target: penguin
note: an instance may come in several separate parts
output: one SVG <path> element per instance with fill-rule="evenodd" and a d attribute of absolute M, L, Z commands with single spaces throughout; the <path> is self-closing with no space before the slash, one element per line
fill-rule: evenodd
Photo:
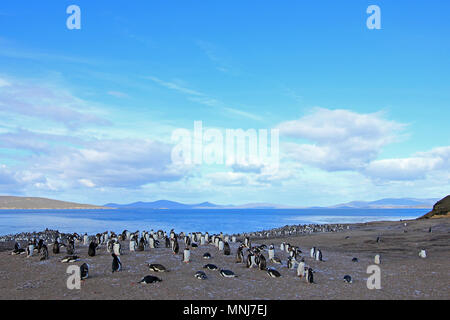
<path fill-rule="evenodd" d="M 376 256 L 375 254 L 374 263 L 376 264 L 380 264 L 381 262 L 380 256 L 378 253 Z"/>
<path fill-rule="evenodd" d="M 224 245 L 224 249 L 223 247 L 224 253 L 224 255 L 230 255 L 231 253 L 231 251 L 230 246 L 228 242 L 225 242 Z"/>
<path fill-rule="evenodd" d="M 41 253 L 42 245 L 43 247 L 44 243 L 43 239 L 39 239 L 38 246 L 38 248 L 37 249 L 39 254 Z"/>
<path fill-rule="evenodd" d="M 171 247 L 170 244 L 170 240 L 166 235 L 165 240 L 165 246 L 166 248 L 170 248 Z"/>
<path fill-rule="evenodd" d="M 112 273 L 121 271 L 122 268 L 122 264 L 119 257 L 114 253 L 112 253 L 111 256 L 113 257 L 112 266 Z"/>
<path fill-rule="evenodd" d="M 89 245 L 88 251 L 88 255 L 91 257 L 95 256 L 96 254 L 96 249 L 98 245 L 97 244 L 95 241 L 92 241 Z"/>
<path fill-rule="evenodd" d="M 48 249 L 46 245 L 44 244 L 43 243 L 40 250 L 41 256 L 40 261 L 42 261 L 47 260 L 49 256 L 48 253 Z"/>
<path fill-rule="evenodd" d="M 261 254 L 259 257 L 259 269 L 262 270 L 266 270 L 267 266 L 265 256 Z"/>
<path fill-rule="evenodd" d="M 267 270 L 267 274 L 271 277 L 276 278 L 281 277 L 281 275 L 277 270 L 272 268 L 268 268 Z"/>
<path fill-rule="evenodd" d="M 162 282 L 163 281 L 159 278 L 154 276 L 148 275 L 146 276 L 138 283 L 143 284 L 149 284 L 158 282 Z"/>
<path fill-rule="evenodd" d="M 203 254 L 203 259 L 211 259 L 211 254 L 207 252 Z"/>
<path fill-rule="evenodd" d="M 248 248 L 252 247 L 251 246 L 250 240 L 249 237 L 245 237 L 244 241 L 244 245 Z"/>
<path fill-rule="evenodd" d="M 151 248 L 151 249 L 155 248 L 155 240 L 152 235 L 151 237 L 150 235 L 149 240 L 149 248 Z"/>
<path fill-rule="evenodd" d="M 60 245 L 57 239 L 55 239 L 52 250 L 53 250 L 53 254 L 59 254 L 60 252 Z"/>
<path fill-rule="evenodd" d="M 426 252 L 425 250 L 421 250 L 419 253 L 419 257 L 424 258 L 426 258 L 427 257 Z"/>
<path fill-rule="evenodd" d="M 196 278 L 200 280 L 204 280 L 208 278 L 207 277 L 206 274 L 202 271 L 197 271 L 194 276 Z"/>
<path fill-rule="evenodd" d="M 174 238 L 172 244 L 172 250 L 173 254 L 178 254 L 179 250 L 179 247 L 178 242 L 176 238 Z"/>
<path fill-rule="evenodd" d="M 26 250 L 22 248 L 21 249 L 20 243 L 16 242 L 14 248 L 14 249 L 11 254 L 14 255 L 18 255 L 27 253 L 26 252 Z"/>
<path fill-rule="evenodd" d="M 135 252 L 137 247 L 137 243 L 134 237 L 135 236 L 131 236 L 131 238 L 129 244 L 129 248 L 130 252 Z"/>
<path fill-rule="evenodd" d="M 344 276 L 344 281 L 348 283 L 352 283 L 353 282 L 351 276 L 347 275 Z"/>
<path fill-rule="evenodd" d="M 75 250 L 75 248 L 74 244 L 73 239 L 70 239 L 66 248 L 67 254 L 68 255 L 73 255 Z"/>
<path fill-rule="evenodd" d="M 89 265 L 87 263 L 83 263 L 85 264 L 81 265 L 80 270 L 80 280 L 84 280 L 88 278 L 89 274 Z"/>
<path fill-rule="evenodd" d="M 221 271 L 220 269 L 220 274 L 222 277 L 231 278 L 237 277 L 232 271 L 228 270 L 226 270 L 222 269 Z"/>
<path fill-rule="evenodd" d="M 207 264 L 203 266 L 204 269 L 213 270 L 218 270 L 218 267 L 216 265 L 212 264 Z"/>
<path fill-rule="evenodd" d="M 224 251 L 224 242 L 223 240 L 219 240 L 218 246 L 218 250 L 220 251 Z"/>
<path fill-rule="evenodd" d="M 295 260 L 291 257 L 289 257 L 287 263 L 288 270 L 289 269 L 294 269 L 295 267 Z"/>
<path fill-rule="evenodd" d="M 285 244 L 283 241 L 280 245 L 280 250 L 283 251 L 285 250 Z"/>
<path fill-rule="evenodd" d="M 239 246 L 236 254 L 236 258 L 235 262 L 237 263 L 241 263 L 245 260 L 244 259 L 243 249 L 241 245 L 240 248 Z"/>
<path fill-rule="evenodd" d="M 271 261 L 276 264 L 282 264 L 282 262 L 280 258 L 275 256 Z"/>
<path fill-rule="evenodd" d="M 144 251 L 145 249 L 145 241 L 143 237 L 141 237 L 139 241 L 138 248 L 137 252 L 138 251 Z"/>
<path fill-rule="evenodd" d="M 83 237 L 83 243 L 84 245 L 88 245 L 88 236 L 86 232 L 85 235 Z"/>
<path fill-rule="evenodd" d="M 67 255 L 69 256 L 65 256 L 61 261 L 61 263 L 71 263 L 75 262 L 79 260 L 78 256 L 74 255 Z"/>
<path fill-rule="evenodd" d="M 322 253 L 320 249 L 317 249 L 315 259 L 317 261 L 323 261 L 322 258 Z"/>
<path fill-rule="evenodd" d="M 33 255 L 35 246 L 34 246 L 33 242 L 29 242 L 28 246 L 27 247 L 27 257 L 32 257 Z"/>
<path fill-rule="evenodd" d="M 247 261 L 246 266 L 248 268 L 253 268 L 254 265 L 256 265 L 255 257 L 253 253 L 251 252 L 250 252 L 247 257 Z"/>
<path fill-rule="evenodd" d="M 314 259 L 316 255 L 316 247 L 312 247 L 310 253 L 311 258 L 313 258 Z"/>
<path fill-rule="evenodd" d="M 115 255 L 120 256 L 121 254 L 121 245 L 119 241 L 116 241 L 113 245 L 113 251 Z"/>
<path fill-rule="evenodd" d="M 272 260 L 274 257 L 275 252 L 274 245 L 272 244 L 269 246 L 268 255 L 269 260 Z"/>
<path fill-rule="evenodd" d="M 190 261 L 190 252 L 189 248 L 185 248 L 183 252 L 183 262 L 185 263 L 189 263 Z"/>
<path fill-rule="evenodd" d="M 168 272 L 168 270 L 163 265 L 159 264 L 149 264 L 148 266 L 150 270 L 150 271 L 157 272 Z"/>
<path fill-rule="evenodd" d="M 297 269 L 297 276 L 301 278 L 305 276 L 305 263 L 303 258 L 299 263 Z"/>
<path fill-rule="evenodd" d="M 306 273 L 306 277 L 305 278 L 307 283 L 314 283 L 313 272 L 312 268 L 308 268 Z"/>
<path fill-rule="evenodd" d="M 353 259 L 352 257 L 352 262 L 358 262 L 359 261 L 358 258 L 354 257 Z"/>

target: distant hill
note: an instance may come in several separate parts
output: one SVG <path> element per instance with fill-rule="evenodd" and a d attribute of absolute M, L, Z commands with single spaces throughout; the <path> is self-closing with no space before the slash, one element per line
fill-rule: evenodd
<path fill-rule="evenodd" d="M 435 198 L 429 199 L 403 198 L 388 198 L 374 201 L 355 201 L 347 203 L 335 205 L 329 208 L 338 208 L 342 209 L 344 208 L 367 209 L 395 209 L 410 208 L 423 209 L 432 208 L 433 204 L 440 199 Z"/>
<path fill-rule="evenodd" d="M 81 204 L 49 199 L 45 198 L 27 197 L 4 196 L 0 196 L 0 210 L 12 209 L 102 209 L 103 207 L 85 204 Z"/>
<path fill-rule="evenodd" d="M 212 208 L 217 208 L 221 206 L 219 206 L 208 202 L 204 202 L 199 204 L 185 204 L 172 201 L 164 200 L 160 200 L 152 202 L 138 202 L 127 204 L 123 204 L 109 203 L 104 205 L 105 207 L 118 208 L 130 208 L 151 209 L 179 209 Z"/>
<path fill-rule="evenodd" d="M 450 195 L 448 195 L 448 196 L 440 200 L 433 206 L 433 210 L 428 213 L 419 219 L 437 218 L 442 217 L 446 217 L 450 216 Z"/>

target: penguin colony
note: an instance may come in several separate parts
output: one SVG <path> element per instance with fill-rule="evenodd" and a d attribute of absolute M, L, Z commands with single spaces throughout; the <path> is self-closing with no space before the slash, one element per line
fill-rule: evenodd
<path fill-rule="evenodd" d="M 301 278 L 308 283 L 314 283 L 314 270 L 306 264 L 306 259 L 324 262 L 321 249 L 317 247 L 311 248 L 309 257 L 298 247 L 282 242 L 277 249 L 274 244 L 268 246 L 253 244 L 259 239 L 288 236 L 318 232 L 336 232 L 344 230 L 346 226 L 339 225 L 318 225 L 292 226 L 253 233 L 233 235 L 213 234 L 196 232 L 185 234 L 184 232 L 176 233 L 173 229 L 168 233 L 162 230 L 154 231 L 131 232 L 125 229 L 120 235 L 113 232 L 105 232 L 94 235 L 62 234 L 57 231 L 49 230 L 39 233 L 15 235 L 14 240 L 16 241 L 12 255 L 24 255 L 28 257 L 39 256 L 40 261 L 49 259 L 49 246 L 55 256 L 65 252 L 65 256 L 59 260 L 63 263 L 76 263 L 82 260 L 77 254 L 81 254 L 84 249 L 78 246 L 80 243 L 88 247 L 86 252 L 89 257 L 94 257 L 100 252 L 107 252 L 111 257 L 111 273 L 120 272 L 123 268 L 121 258 L 123 254 L 122 243 L 129 241 L 129 256 L 136 252 L 140 252 L 157 248 L 164 248 L 170 250 L 173 255 L 182 255 L 180 262 L 188 264 L 193 257 L 196 261 L 213 259 L 214 255 L 230 256 L 230 265 L 243 264 L 246 268 L 266 273 L 268 277 L 275 278 L 283 277 L 281 272 L 273 267 L 268 267 L 269 263 L 285 267 L 289 270 L 295 270 L 297 278 Z M 227 278 L 239 277 L 233 271 L 208 263 L 203 266 L 203 270 L 210 272 L 216 272 L 221 276 Z M 148 266 L 148 272 L 160 274 L 171 271 L 161 264 L 151 262 Z M 151 284 L 164 281 L 155 275 L 146 275 L 136 283 L 145 284 Z M 90 267 L 86 262 L 80 265 L 81 281 L 89 278 Z M 215 253 L 206 252 L 200 257 L 195 254 L 195 249 L 201 246 L 211 246 Z M 198 280 L 207 280 L 208 276 L 206 272 L 199 270 L 192 275 Z M 352 277 L 346 274 L 343 279 L 348 283 L 352 283 Z M 276 255 L 277 251 L 288 257 L 284 261 Z M 230 243 L 237 243 L 237 248 L 233 255 Z M 380 255 L 375 255 L 375 263 L 380 264 Z M 27 242 L 26 248 L 21 248 L 21 242 Z M 427 257 L 424 250 L 420 253 L 420 257 Z M 357 257 L 351 261 L 358 262 Z"/>

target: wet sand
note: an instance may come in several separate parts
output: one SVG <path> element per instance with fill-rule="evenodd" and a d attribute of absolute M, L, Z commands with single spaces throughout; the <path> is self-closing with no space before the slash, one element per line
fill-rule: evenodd
<path fill-rule="evenodd" d="M 351 225 L 350 230 L 334 233 L 321 233 L 269 239 L 253 239 L 252 244 L 275 244 L 275 255 L 282 259 L 283 266 L 268 262 L 268 266 L 275 268 L 282 274 L 282 278 L 270 278 L 267 273 L 256 269 L 247 269 L 244 264 L 235 264 L 235 255 L 238 244 L 231 244 L 232 256 L 225 256 L 210 244 L 191 250 L 191 264 L 182 263 L 182 254 L 173 255 L 170 249 L 163 248 L 149 249 L 143 252 L 129 252 L 128 241 L 123 242 L 123 271 L 111 274 L 112 258 L 103 246 L 95 257 L 88 257 L 87 246 L 76 244 L 76 253 L 82 259 L 75 265 L 90 264 L 89 278 L 82 282 L 81 290 L 68 290 L 66 284 L 67 279 L 66 268 L 70 265 L 59 262 L 66 254 L 53 255 L 49 246 L 50 259 L 40 262 L 38 255 L 28 258 L 24 255 L 13 256 L 8 252 L 0 252 L 0 299 L 157 299 L 186 299 L 190 300 L 205 299 L 412 299 L 450 299 L 450 219 L 442 218 L 407 222 L 407 226 L 402 222 L 378 222 Z M 286 264 L 288 255 L 278 247 L 282 241 L 301 248 L 307 264 L 313 268 L 315 284 L 309 284 L 303 279 L 296 277 L 296 270 L 287 269 Z M 369 276 L 366 272 L 368 266 L 373 265 L 376 253 L 381 255 L 381 290 L 369 290 L 365 284 Z M 222 268 L 234 271 L 238 278 L 224 278 L 216 271 L 203 270 L 202 266 L 207 263 L 212 263 Z M 154 284 L 142 285 L 137 283 L 143 276 L 152 274 L 159 277 L 164 281 Z M 161 263 L 171 271 L 166 273 L 153 273 L 148 270 L 147 263 Z M 312 245 L 322 249 L 324 261 L 315 261 L 308 255 Z M 202 270 L 208 275 L 208 280 L 197 280 L 193 276 L 197 270 Z M 423 259 L 418 256 L 420 249 L 426 249 L 427 258 Z M 343 276 L 352 275 L 353 283 L 344 283 Z M 209 251 L 213 257 L 209 260 L 203 260 L 202 254 Z M 184 242 L 180 241 L 180 253 L 184 247 Z M 352 257 L 357 257 L 359 262 L 352 262 Z M 379 235 L 382 241 L 375 242 Z M 432 225 L 432 233 L 427 232 Z M 268 257 L 266 250 L 263 254 Z"/>

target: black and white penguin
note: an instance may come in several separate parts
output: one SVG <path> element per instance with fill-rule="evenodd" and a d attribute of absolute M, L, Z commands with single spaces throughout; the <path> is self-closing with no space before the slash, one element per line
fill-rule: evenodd
<path fill-rule="evenodd" d="M 307 273 L 306 271 L 306 276 L 305 278 L 307 283 L 314 283 L 313 272 L 312 268 L 308 268 Z"/>
<path fill-rule="evenodd" d="M 49 257 L 48 251 L 48 247 L 44 244 L 41 245 L 40 254 L 41 256 L 40 261 L 43 261 L 48 259 Z"/>
<path fill-rule="evenodd" d="M 320 249 L 317 249 L 315 256 L 315 260 L 318 261 L 323 261 L 322 258 L 322 253 Z"/>
<path fill-rule="evenodd" d="M 206 274 L 202 271 L 197 271 L 194 276 L 196 278 L 200 280 L 204 280 L 208 278 L 207 277 Z"/>
<path fill-rule="evenodd" d="M 157 272 L 168 272 L 168 270 L 163 265 L 159 264 L 149 264 L 148 266 L 150 270 L 150 271 Z"/>
<path fill-rule="evenodd" d="M 344 279 L 344 281 L 348 283 L 352 283 L 353 282 L 351 276 L 347 275 L 345 275 L 343 279 Z"/>
<path fill-rule="evenodd" d="M 116 254 L 118 256 L 122 255 L 121 254 L 121 245 L 119 241 L 115 241 L 113 245 L 113 250 L 114 254 Z"/>
<path fill-rule="evenodd" d="M 262 270 L 266 270 L 267 266 L 266 260 L 264 256 L 265 255 L 260 254 L 259 259 L 259 269 Z"/>
<path fill-rule="evenodd" d="M 231 251 L 230 246 L 228 242 L 224 242 L 224 255 L 230 255 L 231 253 Z"/>
<path fill-rule="evenodd" d="M 246 264 L 247 269 L 248 268 L 253 268 L 256 264 L 256 262 L 255 255 L 251 252 L 250 251 L 247 257 Z"/>
<path fill-rule="evenodd" d="M 289 258 L 288 256 L 287 267 L 289 269 L 294 269 L 296 264 L 295 262 L 295 258 L 294 260 L 291 256 Z"/>
<path fill-rule="evenodd" d="M 239 246 L 237 250 L 236 257 L 236 261 L 234 262 L 239 263 L 243 263 L 244 259 L 243 248 L 242 246 Z"/>
<path fill-rule="evenodd" d="M 213 270 L 218 270 L 218 267 L 216 265 L 212 264 L 207 264 L 203 266 L 204 269 Z"/>
<path fill-rule="evenodd" d="M 282 264 L 282 262 L 280 258 L 276 256 L 274 256 L 273 259 L 271 259 L 272 262 L 276 264 Z"/>
<path fill-rule="evenodd" d="M 189 263 L 190 261 L 190 252 L 189 248 L 185 248 L 183 252 L 183 262 L 185 263 Z"/>
<path fill-rule="evenodd" d="M 70 238 L 67 246 L 66 247 L 67 255 L 74 255 L 75 250 L 75 246 L 73 238 Z"/>
<path fill-rule="evenodd" d="M 26 250 L 22 248 L 21 249 L 20 243 L 16 242 L 15 245 L 14 249 L 11 254 L 14 255 L 18 255 L 27 253 L 26 252 Z"/>
<path fill-rule="evenodd" d="M 27 257 L 29 257 L 33 256 L 35 246 L 33 242 L 31 240 L 28 244 L 27 249 Z"/>
<path fill-rule="evenodd" d="M 52 247 L 53 254 L 59 254 L 60 252 L 60 244 L 56 238 L 53 244 L 53 249 Z"/>
<path fill-rule="evenodd" d="M 352 262 L 358 262 L 358 258 L 354 257 L 352 258 Z"/>
<path fill-rule="evenodd" d="M 78 256 L 74 255 L 67 255 L 69 256 L 65 256 L 61 261 L 63 263 L 71 263 L 75 262 L 79 260 Z"/>
<path fill-rule="evenodd" d="M 81 265 L 80 270 L 80 276 L 81 280 L 84 280 L 88 278 L 89 274 L 89 265 L 87 263 L 83 263 L 85 264 Z"/>
<path fill-rule="evenodd" d="M 144 284 L 149 284 L 158 282 L 162 282 L 163 281 L 159 278 L 154 276 L 148 275 L 144 277 L 139 283 Z"/>
<path fill-rule="evenodd" d="M 211 257 L 212 257 L 210 253 L 207 252 L 203 254 L 203 259 L 211 259 Z"/>
<path fill-rule="evenodd" d="M 178 238 L 174 238 L 172 242 L 172 250 L 173 254 L 178 254 L 179 252 L 179 245 L 177 239 Z"/>
<path fill-rule="evenodd" d="M 312 247 L 310 253 L 311 258 L 313 258 L 314 259 L 316 255 L 316 247 Z"/>
<path fill-rule="evenodd" d="M 301 278 L 305 276 L 306 272 L 305 271 L 305 260 L 302 258 L 298 265 L 297 270 L 297 276 Z"/>
<path fill-rule="evenodd" d="M 171 247 L 170 243 L 170 239 L 166 236 L 165 237 L 165 246 L 166 248 L 170 248 Z"/>
<path fill-rule="evenodd" d="M 113 257 L 112 266 L 112 273 L 121 271 L 122 268 L 122 264 L 119 257 L 116 254 L 112 253 L 111 256 Z"/>
<path fill-rule="evenodd" d="M 267 274 L 271 277 L 276 278 L 281 277 L 281 275 L 277 270 L 272 268 L 268 268 L 267 270 Z"/>
<path fill-rule="evenodd" d="M 91 258 L 92 257 L 96 255 L 96 249 L 98 245 L 97 244 L 95 241 L 92 241 L 89 246 L 88 250 L 88 254 Z"/>
<path fill-rule="evenodd" d="M 273 259 L 275 254 L 275 249 L 274 244 L 271 244 L 269 247 L 268 253 L 268 257 L 269 261 Z"/>
<path fill-rule="evenodd" d="M 43 239 L 39 239 L 38 244 L 38 248 L 37 246 L 38 253 L 41 253 L 41 250 L 44 244 L 44 243 Z"/>
<path fill-rule="evenodd" d="M 223 269 L 221 270 L 220 271 L 220 275 L 223 277 L 229 278 L 233 278 L 238 277 L 234 274 L 235 273 L 229 270 L 225 270 Z"/>
<path fill-rule="evenodd" d="M 145 241 L 144 237 L 141 237 L 139 241 L 139 242 L 138 246 L 137 251 L 144 251 L 145 249 Z"/>

